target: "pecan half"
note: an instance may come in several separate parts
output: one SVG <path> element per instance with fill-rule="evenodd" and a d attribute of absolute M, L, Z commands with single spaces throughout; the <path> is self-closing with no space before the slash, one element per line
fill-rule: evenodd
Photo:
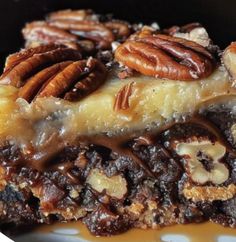
<path fill-rule="evenodd" d="M 26 43 L 26 47 L 34 47 L 40 44 L 48 44 L 50 43 L 66 45 L 68 47 L 81 50 L 86 54 L 95 52 L 98 49 L 111 49 L 111 45 L 114 40 L 124 41 L 129 36 L 131 32 L 130 26 L 127 22 L 116 20 L 109 18 L 102 19 L 102 16 L 96 14 L 89 10 L 64 10 L 60 11 L 54 12 L 47 16 L 46 21 L 37 21 L 26 24 L 25 28 L 22 30 Z"/>
<path fill-rule="evenodd" d="M 59 46 L 57 45 L 52 44 L 50 45 L 43 45 L 33 48 L 25 49 L 19 52 L 12 54 L 7 57 L 4 69 L 4 72 L 5 74 L 12 69 L 17 65 L 23 61 L 33 56 L 33 55 L 43 53 L 54 50 L 59 48 Z M 63 48 L 62 45 L 61 48 Z"/>
<path fill-rule="evenodd" d="M 77 39 L 77 37 L 76 36 L 61 29 L 48 25 L 46 22 L 42 21 L 37 21 L 30 23 L 26 24 L 25 28 L 22 31 L 24 38 L 31 42 L 38 42 L 46 44 L 49 43 L 58 43 L 66 45 L 68 44 L 71 45 L 70 43 L 76 43 Z"/>
<path fill-rule="evenodd" d="M 131 33 L 128 23 L 121 21 L 115 20 L 111 20 L 113 21 L 109 21 L 103 24 L 106 26 L 106 27 L 112 30 L 116 37 L 116 39 L 125 40 L 130 34 Z"/>
<path fill-rule="evenodd" d="M 48 23 L 52 26 L 53 26 L 69 31 L 74 34 L 79 36 L 83 38 L 92 40 L 96 42 L 98 46 L 98 48 L 105 49 L 110 48 L 111 44 L 114 40 L 114 36 L 111 30 L 104 26 L 104 25 L 97 22 L 85 20 L 81 21 L 77 21 L 68 19 L 61 19 L 57 20 L 53 20 Z"/>
<path fill-rule="evenodd" d="M 80 76 L 81 77 L 80 81 L 75 84 L 72 89 L 65 94 L 64 99 L 67 100 L 71 101 L 75 101 L 79 100 L 88 95 L 94 91 L 104 83 L 106 79 L 107 73 L 105 66 L 99 61 L 98 60 L 93 58 L 89 58 L 88 61 L 79 63 L 81 68 L 84 67 L 83 71 Z"/>
<path fill-rule="evenodd" d="M 104 65 L 96 59 L 90 58 L 87 60 L 78 60 L 82 58 L 79 52 L 75 50 L 66 48 L 56 47 L 51 45 L 49 46 L 43 46 L 32 49 L 24 50 L 17 54 L 12 55 L 8 61 L 6 72 L 4 72 L 0 79 L 0 84 L 9 84 L 19 88 L 18 96 L 30 102 L 38 97 L 47 97 L 51 96 L 61 98 L 70 101 L 77 101 L 88 95 L 102 85 L 106 79 L 107 71 Z"/>
<path fill-rule="evenodd" d="M 155 34 L 149 35 L 147 34 L 142 37 L 138 36 L 125 42 L 116 49 L 115 53 L 115 57 L 117 61 L 143 74 L 162 78 L 166 78 L 176 80 L 192 80 L 207 77 L 213 72 L 215 65 L 214 58 L 210 52 L 200 45 L 192 41 L 180 38 L 160 34 L 154 35 Z"/>
<path fill-rule="evenodd" d="M 60 44 L 70 48 L 80 50 L 86 53 L 90 53 L 94 51 L 95 50 L 95 46 L 93 42 L 88 40 L 79 40 L 77 36 L 74 34 L 59 28 L 52 26 L 51 26 L 47 23 L 43 21 L 37 21 L 30 23 L 26 24 L 26 25 L 22 31 L 24 38 L 27 40 L 26 44 L 27 48 L 35 47 L 44 44 Z"/>
<path fill-rule="evenodd" d="M 77 20 L 79 21 L 84 20 L 98 20 L 98 16 L 90 9 L 75 10 L 67 9 L 66 10 L 62 10 L 50 13 L 47 17 L 47 19 L 52 20 L 60 20 L 64 19 Z"/>
<path fill-rule="evenodd" d="M 122 87 L 117 94 L 115 100 L 113 109 L 115 110 L 113 111 L 125 110 L 129 108 L 130 107 L 129 100 L 129 99 L 132 94 L 132 88 L 134 84 L 134 82 L 131 82 Z"/>
<path fill-rule="evenodd" d="M 0 84 L 8 84 L 12 85 L 16 87 L 22 87 L 27 79 L 31 76 L 38 72 L 40 70 L 59 62 L 70 60 L 76 60 L 81 59 L 81 55 L 80 52 L 73 49 L 65 48 L 58 47 L 58 48 L 44 52 L 34 54 L 28 58 L 25 59 L 17 64 L 11 68 L 6 66 L 6 70 L 2 75 L 0 78 Z M 34 50 L 27 50 L 25 51 L 30 53 L 34 53 Z"/>

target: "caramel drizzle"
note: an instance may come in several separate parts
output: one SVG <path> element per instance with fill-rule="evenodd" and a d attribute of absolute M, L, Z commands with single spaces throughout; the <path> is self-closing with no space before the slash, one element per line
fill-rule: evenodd
<path fill-rule="evenodd" d="M 155 174 L 145 162 L 132 152 L 131 148 L 128 147 L 128 142 L 135 141 L 139 145 L 155 145 L 159 147 L 167 158 L 172 158 L 171 154 L 162 145 L 157 142 L 157 137 L 163 132 L 170 129 L 173 125 L 180 124 L 188 125 L 189 124 L 197 124 L 203 127 L 226 147 L 227 151 L 232 154 L 236 157 L 236 152 L 232 148 L 230 144 L 220 135 L 220 131 L 213 124 L 209 122 L 204 118 L 200 117 L 196 117 L 186 122 L 179 122 L 170 124 L 161 130 L 157 133 L 153 132 L 148 132 L 143 136 L 138 136 L 137 134 L 112 137 L 109 137 L 105 135 L 89 136 L 80 136 L 69 145 L 79 145 L 83 145 L 87 146 L 92 145 L 102 146 L 108 148 L 112 151 L 122 156 L 130 158 L 134 162 L 151 178 L 156 178 Z M 24 162 L 20 161 L 14 164 L 15 166 L 20 167 L 27 166 L 42 172 L 52 170 L 56 170 L 60 172 L 65 176 L 70 179 L 71 183 L 80 183 L 78 178 L 74 176 L 70 171 L 74 166 L 74 161 L 68 161 L 57 163 L 56 160 L 53 164 L 52 161 L 56 156 L 60 152 L 66 147 L 68 146 L 68 142 L 64 141 L 56 135 L 50 140 L 54 145 L 47 143 L 42 150 L 32 152 L 32 155 L 25 157 Z M 13 165 L 6 162 L 3 166 L 10 167 Z"/>

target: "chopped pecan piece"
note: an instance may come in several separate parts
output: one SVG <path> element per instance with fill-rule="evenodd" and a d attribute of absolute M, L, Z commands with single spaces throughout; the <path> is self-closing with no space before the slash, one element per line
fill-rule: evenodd
<path fill-rule="evenodd" d="M 12 55 L 6 67 L 7 71 L 2 74 L 0 81 L 1 84 L 9 84 L 14 86 L 20 88 L 18 96 L 25 99 L 29 102 L 38 97 L 47 97 L 51 96 L 63 98 L 70 101 L 76 101 L 84 97 L 94 91 L 105 81 L 107 72 L 105 66 L 96 59 L 90 58 L 87 60 L 78 60 L 82 57 L 78 51 L 71 49 L 52 46 L 44 46 L 33 49 L 24 50 L 18 54 Z"/>
<path fill-rule="evenodd" d="M 203 47 L 195 42 L 180 38 L 160 34 L 154 35 L 145 34 L 144 36 L 137 36 L 127 41 L 118 47 L 115 53 L 115 57 L 117 61 L 143 74 L 162 78 L 166 78 L 176 80 L 192 80 L 207 77 L 213 72 L 215 66 L 215 62 L 212 54 Z"/>
<path fill-rule="evenodd" d="M 206 29 L 199 23 L 191 23 L 180 27 L 178 26 L 174 26 L 168 29 L 165 29 L 163 32 L 172 36 L 177 37 L 183 38 L 188 40 L 193 41 L 203 46 L 203 47 L 207 47 L 210 51 L 215 52 L 218 47 L 213 45 L 212 42 L 212 40 L 210 39 Z"/>
<path fill-rule="evenodd" d="M 114 105 L 114 109 L 115 111 L 124 110 L 128 109 L 130 105 L 129 103 L 129 99 L 132 94 L 132 89 L 134 82 L 131 82 L 122 87 L 117 94 L 116 97 Z"/>

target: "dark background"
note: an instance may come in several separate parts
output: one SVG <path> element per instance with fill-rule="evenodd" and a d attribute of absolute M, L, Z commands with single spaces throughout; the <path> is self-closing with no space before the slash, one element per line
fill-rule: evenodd
<path fill-rule="evenodd" d="M 161 27 L 165 27 L 173 25 L 181 25 L 189 22 L 196 21 L 200 22 L 207 27 L 209 33 L 212 39 L 223 48 L 236 38 L 236 0 L 149 0 L 116 0 L 42 0 L 0 0 L 0 66 L 7 54 L 18 50 L 23 44 L 20 31 L 25 22 L 38 19 L 42 19 L 46 13 L 59 9 L 72 8 L 91 8 L 100 13 L 114 13 L 115 17 L 127 20 L 133 22 L 140 22 L 149 23 L 155 21 L 159 23 Z"/>

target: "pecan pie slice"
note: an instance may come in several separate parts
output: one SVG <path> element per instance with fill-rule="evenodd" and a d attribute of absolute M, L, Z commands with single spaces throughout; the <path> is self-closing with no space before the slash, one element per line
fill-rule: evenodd
<path fill-rule="evenodd" d="M 201 25 L 195 24 L 158 31 L 148 26 L 140 29 L 126 40 L 130 33 L 126 27 L 118 22 L 107 19 L 101 20 L 99 16 L 88 10 L 76 11 L 66 10 L 49 14 L 46 22 L 29 24 L 25 30 L 27 42 L 34 39 L 45 44 L 23 50 L 8 57 L 4 71 L 0 78 L 0 226 L 48 223 L 59 221 L 82 220 L 94 235 L 109 235 L 121 233 L 131 228 L 157 228 L 161 226 L 212 221 L 227 226 L 236 227 L 236 92 L 235 86 L 236 70 L 236 51 L 234 42 L 219 54 L 212 41 L 205 36 L 203 42 L 199 41 L 204 31 Z M 105 65 L 98 58 L 95 50 L 89 58 L 82 48 L 71 48 L 70 42 L 78 44 L 76 30 L 85 39 L 93 42 L 98 49 L 118 38 L 122 39 L 114 52 L 115 59 Z M 103 31 L 94 36 L 97 30 Z"/>

